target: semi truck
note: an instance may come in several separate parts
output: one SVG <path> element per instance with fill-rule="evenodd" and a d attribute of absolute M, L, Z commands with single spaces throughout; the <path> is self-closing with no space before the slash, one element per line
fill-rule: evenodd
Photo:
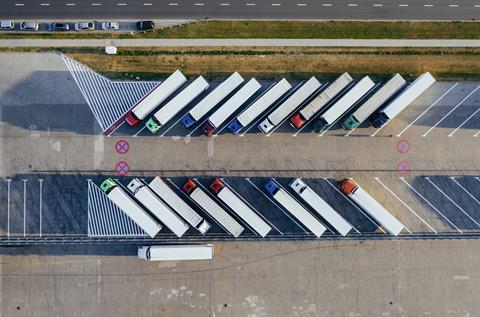
<path fill-rule="evenodd" d="M 303 102 L 318 89 L 319 89 L 321 85 L 319 81 L 313 76 L 290 96 L 263 121 L 260 123 L 259 128 L 262 132 L 267 133 L 284 120 L 288 116 Z"/>
<path fill-rule="evenodd" d="M 342 127 L 346 130 L 352 130 L 358 126 L 363 122 L 396 93 L 404 86 L 406 82 L 401 75 L 397 73 L 375 93 L 351 115 L 346 118 L 342 123 Z"/>
<path fill-rule="evenodd" d="M 162 229 L 162 226 L 141 207 L 120 187 L 116 184 L 114 180 L 108 178 L 101 183 L 100 187 L 106 194 L 108 198 L 142 229 L 146 234 L 152 238 L 154 238 L 158 232 Z"/>
<path fill-rule="evenodd" d="M 296 218 L 309 230 L 316 236 L 319 237 L 326 231 L 326 227 L 321 224 L 316 218 L 291 196 L 283 189 L 276 184 L 274 180 L 270 180 L 264 187 L 267 192 L 281 205 Z"/>
<path fill-rule="evenodd" d="M 256 232 L 261 236 L 264 237 L 270 232 L 272 228 L 258 215 L 236 194 L 229 188 L 218 178 L 211 183 L 209 187 L 216 195 L 223 202 L 241 218 Z"/>
<path fill-rule="evenodd" d="M 163 102 L 186 82 L 187 78 L 177 69 L 175 72 L 162 82 L 154 88 L 145 96 L 141 100 L 137 102 L 129 113 L 127 113 L 126 118 L 127 123 L 131 126 L 137 125 L 140 121 L 144 119 L 157 107 Z"/>
<path fill-rule="evenodd" d="M 261 87 L 261 86 L 256 79 L 252 78 L 240 89 L 230 98 L 218 109 L 210 116 L 205 126 L 204 132 L 209 138 L 215 130 L 219 128 L 222 123 L 226 120 L 243 104 L 258 91 Z"/>
<path fill-rule="evenodd" d="M 353 78 L 347 73 L 344 73 L 340 76 L 306 106 L 290 118 L 290 123 L 294 128 L 298 129 L 300 128 L 317 113 L 330 102 L 342 91 L 353 82 Z"/>
<path fill-rule="evenodd" d="M 150 132 L 155 133 L 164 125 L 195 99 L 203 92 L 209 88 L 209 83 L 201 76 L 196 79 L 160 109 L 146 122 L 146 126 Z"/>
<path fill-rule="evenodd" d="M 404 225 L 399 221 L 376 200 L 367 192 L 351 179 L 349 178 L 343 181 L 341 185 L 342 192 L 346 194 L 366 212 L 371 216 L 384 228 L 391 234 L 397 237 L 404 228 Z"/>
<path fill-rule="evenodd" d="M 142 260 L 151 261 L 171 261 L 194 260 L 212 260 L 214 253 L 213 245 L 209 244 L 205 245 L 172 245 L 150 246 L 142 246 L 138 248 L 138 259 Z"/>
<path fill-rule="evenodd" d="M 181 121 L 183 126 L 186 128 L 190 127 L 203 117 L 212 109 L 232 92 L 241 84 L 245 81 L 243 78 L 238 72 L 235 72 L 219 85 L 197 104 L 183 117 Z"/>
<path fill-rule="evenodd" d="M 204 210 L 211 216 L 215 219 L 231 234 L 235 237 L 238 237 L 245 229 L 219 205 L 205 192 L 200 188 L 197 185 L 191 178 L 183 185 L 183 190 L 188 194 L 190 198 L 194 201 Z"/>
<path fill-rule="evenodd" d="M 352 227 L 349 223 L 320 196 L 300 178 L 296 178 L 290 183 L 290 187 L 314 210 L 329 223 L 333 226 L 335 230 L 341 234 L 342 236 L 346 236 L 350 231 Z"/>
<path fill-rule="evenodd" d="M 337 101 L 314 122 L 313 126 L 313 130 L 318 133 L 323 131 L 337 120 L 347 111 L 352 107 L 367 93 L 376 85 L 368 76 L 365 76 Z"/>
<path fill-rule="evenodd" d="M 228 127 L 230 131 L 234 134 L 238 134 L 241 129 L 247 126 L 254 120 L 264 112 L 271 106 L 291 88 L 291 84 L 284 78 L 277 83 L 263 95 L 254 102 L 231 123 Z"/>
<path fill-rule="evenodd" d="M 424 92 L 436 81 L 434 77 L 428 72 L 426 72 L 419 77 L 411 84 L 397 97 L 378 113 L 370 122 L 373 127 L 380 128 L 395 117 Z"/>
<path fill-rule="evenodd" d="M 127 186 L 127 187 L 137 200 L 144 206 L 162 223 L 167 227 L 178 237 L 182 237 L 189 228 L 188 224 L 183 221 L 174 211 L 159 198 L 154 193 L 149 187 L 137 178 L 134 178 Z"/>
<path fill-rule="evenodd" d="M 153 192 L 157 195 L 168 205 L 182 217 L 187 222 L 193 227 L 197 229 L 200 233 L 205 234 L 211 227 L 211 225 L 188 205 L 183 199 L 178 196 L 176 192 L 165 183 L 161 178 L 157 176 L 148 185 Z"/>

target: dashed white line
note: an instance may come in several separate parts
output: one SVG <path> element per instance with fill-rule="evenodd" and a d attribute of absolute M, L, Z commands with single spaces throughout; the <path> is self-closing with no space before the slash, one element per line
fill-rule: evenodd
<path fill-rule="evenodd" d="M 43 179 L 38 179 L 39 183 L 39 221 L 40 219 L 39 228 L 39 235 L 41 238 L 42 234 L 42 209 L 43 201 L 42 203 L 43 197 Z"/>
<path fill-rule="evenodd" d="M 220 3 L 220 6 L 228 6 L 231 4 L 229 3 Z"/>
<path fill-rule="evenodd" d="M 143 3 L 144 6 L 152 6 L 152 3 Z"/>
<path fill-rule="evenodd" d="M 244 5 L 249 6 L 254 6 L 257 4 L 253 3 L 247 3 Z"/>
<path fill-rule="evenodd" d="M 6 182 L 7 180 L 7 237 L 10 237 L 10 222 L 9 224 L 10 216 L 10 206 L 11 188 L 11 179 L 7 179 Z"/>
<path fill-rule="evenodd" d="M 450 4 L 449 7 L 459 7 L 459 5 L 457 4 Z"/>
<path fill-rule="evenodd" d="M 461 105 L 473 94 L 480 88 L 480 85 L 478 86 L 464 98 L 452 109 L 442 118 L 425 133 L 421 136 L 423 137 L 426 137 L 429 132 L 431 131 L 455 110 Z"/>
<path fill-rule="evenodd" d="M 399 201 L 411 212 L 419 219 L 432 231 L 436 233 L 439 233 L 430 225 L 421 217 L 410 207 L 403 201 L 391 190 L 382 182 L 380 180 L 378 177 L 374 177 L 375 180 L 379 183 L 394 197 Z M 409 231 L 408 228 L 407 231 Z"/>
<path fill-rule="evenodd" d="M 405 128 L 399 133 L 395 136 L 399 137 L 421 117 L 433 107 L 442 99 L 454 88 L 458 85 L 458 82 L 451 87 L 442 95 L 431 105 L 425 110 L 414 120 Z"/>
<path fill-rule="evenodd" d="M 172 6 L 178 6 L 178 3 L 170 3 L 167 5 Z"/>
<path fill-rule="evenodd" d="M 307 6 L 307 4 L 305 3 L 298 3 L 297 6 Z"/>
<path fill-rule="evenodd" d="M 16 3 L 13 5 L 18 6 L 24 6 L 24 4 L 22 3 Z"/>
<path fill-rule="evenodd" d="M 100 6 L 103 4 L 99 3 L 91 3 L 92 6 Z"/>
<path fill-rule="evenodd" d="M 424 7 L 432 7 L 435 5 L 431 4 L 425 4 Z"/>
<path fill-rule="evenodd" d="M 410 5 L 406 4 L 400 4 L 397 6 L 402 7 L 407 7 Z"/>
<path fill-rule="evenodd" d="M 26 234 L 26 184 L 28 180 L 26 179 L 21 180 L 23 181 L 23 235 L 25 238 Z"/>
<path fill-rule="evenodd" d="M 74 6 L 77 4 L 73 3 L 67 3 L 66 6 Z"/>
<path fill-rule="evenodd" d="M 475 8 L 480 8 L 480 4 L 478 5 L 474 5 Z"/>
<path fill-rule="evenodd" d="M 348 4 L 349 7 L 356 7 L 359 5 L 357 4 Z"/>
<path fill-rule="evenodd" d="M 50 4 L 48 3 L 41 3 L 40 6 L 50 6 Z"/>
<path fill-rule="evenodd" d="M 204 3 L 196 3 L 193 5 L 198 6 L 204 6 Z"/>
<path fill-rule="evenodd" d="M 275 6 L 281 6 L 281 4 L 279 3 L 273 3 L 270 5 Z"/>
<path fill-rule="evenodd" d="M 330 7 L 334 5 L 327 3 L 326 4 L 322 4 L 322 6 L 326 7 Z"/>
<path fill-rule="evenodd" d="M 381 7 L 384 5 L 382 4 L 375 4 L 372 6 L 377 7 Z"/>
<path fill-rule="evenodd" d="M 127 3 L 117 3 L 118 6 L 127 6 Z"/>

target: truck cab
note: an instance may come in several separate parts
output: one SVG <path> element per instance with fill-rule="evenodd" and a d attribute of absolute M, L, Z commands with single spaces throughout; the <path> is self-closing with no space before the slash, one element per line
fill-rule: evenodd
<path fill-rule="evenodd" d="M 274 128 L 274 125 L 269 122 L 268 118 L 266 119 L 260 123 L 260 125 L 258 126 L 262 132 L 267 133 L 272 129 Z"/>
<path fill-rule="evenodd" d="M 297 129 L 301 128 L 305 123 L 306 121 L 300 113 L 298 113 L 296 114 L 290 118 L 290 125 Z"/>
<path fill-rule="evenodd" d="M 196 121 L 192 118 L 190 114 L 186 114 L 182 119 L 181 122 L 184 127 L 187 128 L 191 127 Z"/>
<path fill-rule="evenodd" d="M 313 124 L 312 127 L 315 132 L 318 133 L 322 132 L 328 125 L 327 121 L 326 123 L 322 118 L 318 118 Z"/>
<path fill-rule="evenodd" d="M 182 187 L 185 192 L 186 192 L 189 196 L 196 187 L 197 189 L 197 186 L 193 180 L 191 179 L 189 179 Z"/>
<path fill-rule="evenodd" d="M 209 186 L 212 191 L 216 194 L 218 194 L 222 188 L 226 187 L 225 186 L 219 178 L 216 178 Z"/>
<path fill-rule="evenodd" d="M 101 190 L 105 192 L 107 194 L 116 187 L 117 187 L 117 185 L 113 179 L 109 178 L 102 182 L 100 186 Z"/>
<path fill-rule="evenodd" d="M 355 128 L 359 125 L 359 121 L 355 119 L 356 118 L 352 115 L 350 116 L 342 122 L 342 126 L 344 129 L 349 131 L 354 129 Z"/>
<path fill-rule="evenodd" d="M 370 122 L 371 125 L 376 128 L 379 128 L 386 124 L 389 120 L 389 118 L 383 113 L 381 112 L 377 114 Z"/>
<path fill-rule="evenodd" d="M 127 185 L 127 188 L 132 192 L 130 193 L 135 194 L 141 187 L 145 186 L 139 179 L 135 178 Z"/>
<path fill-rule="evenodd" d="M 290 184 L 290 186 L 296 193 L 301 194 L 307 187 L 305 183 L 299 178 L 295 178 Z"/>
<path fill-rule="evenodd" d="M 151 133 L 156 133 L 161 127 L 161 126 L 158 122 L 154 117 L 152 117 L 144 124 Z"/>
<path fill-rule="evenodd" d="M 204 133 L 207 137 L 211 137 L 215 131 L 216 130 L 210 122 L 207 122 L 204 127 Z"/>
<path fill-rule="evenodd" d="M 134 126 L 136 126 L 139 122 L 140 120 L 136 117 L 134 113 L 130 111 L 126 116 L 126 118 L 125 119 L 128 124 L 133 127 Z"/>
<path fill-rule="evenodd" d="M 237 119 L 236 118 L 233 122 L 228 125 L 228 129 L 235 135 L 239 133 L 239 132 L 243 127 Z"/>
<path fill-rule="evenodd" d="M 346 178 L 342 183 L 340 187 L 343 193 L 344 193 L 349 196 L 353 194 L 358 187 L 358 185 L 350 178 Z"/>
<path fill-rule="evenodd" d="M 271 180 L 264 185 L 265 190 L 272 195 L 274 195 L 279 189 L 278 185 L 272 180 Z"/>

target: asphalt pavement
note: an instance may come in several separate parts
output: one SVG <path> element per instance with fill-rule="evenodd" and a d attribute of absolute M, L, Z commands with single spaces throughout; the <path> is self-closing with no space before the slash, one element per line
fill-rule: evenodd
<path fill-rule="evenodd" d="M 335 1 L 325 0 L 321 1 L 303 0 L 288 1 L 284 0 L 246 0 L 242 1 L 220 0 L 147 0 L 143 1 L 115 0 L 64 1 L 60 0 L 7 0 L 0 3 L 0 19 L 65 19 L 69 18 L 82 19 L 112 18 L 117 19 L 260 19 L 318 19 L 381 20 L 474 20 L 479 18 L 480 4 L 479 0 L 465 0 L 461 1 L 449 0 L 403 0 L 399 1 L 385 0 L 341 0 Z"/>

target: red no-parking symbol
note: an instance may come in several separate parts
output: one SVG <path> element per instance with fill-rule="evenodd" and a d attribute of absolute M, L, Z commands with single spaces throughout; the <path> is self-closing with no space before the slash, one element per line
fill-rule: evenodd
<path fill-rule="evenodd" d="M 411 146 L 410 142 L 408 140 L 402 139 L 397 144 L 397 148 L 398 152 L 402 153 L 406 153 L 410 150 Z"/>
<path fill-rule="evenodd" d="M 123 140 L 119 140 L 115 145 L 115 149 L 118 154 L 123 154 L 127 153 L 129 149 L 129 145 L 127 141 Z"/>
<path fill-rule="evenodd" d="M 126 162 L 120 161 L 122 162 L 118 162 L 115 166 L 115 173 L 121 176 L 128 174 L 129 170 L 129 166 Z"/>
<path fill-rule="evenodd" d="M 410 165 L 410 163 L 406 161 L 400 161 L 397 166 L 397 170 L 401 176 L 404 176 L 408 174 L 411 168 Z"/>

